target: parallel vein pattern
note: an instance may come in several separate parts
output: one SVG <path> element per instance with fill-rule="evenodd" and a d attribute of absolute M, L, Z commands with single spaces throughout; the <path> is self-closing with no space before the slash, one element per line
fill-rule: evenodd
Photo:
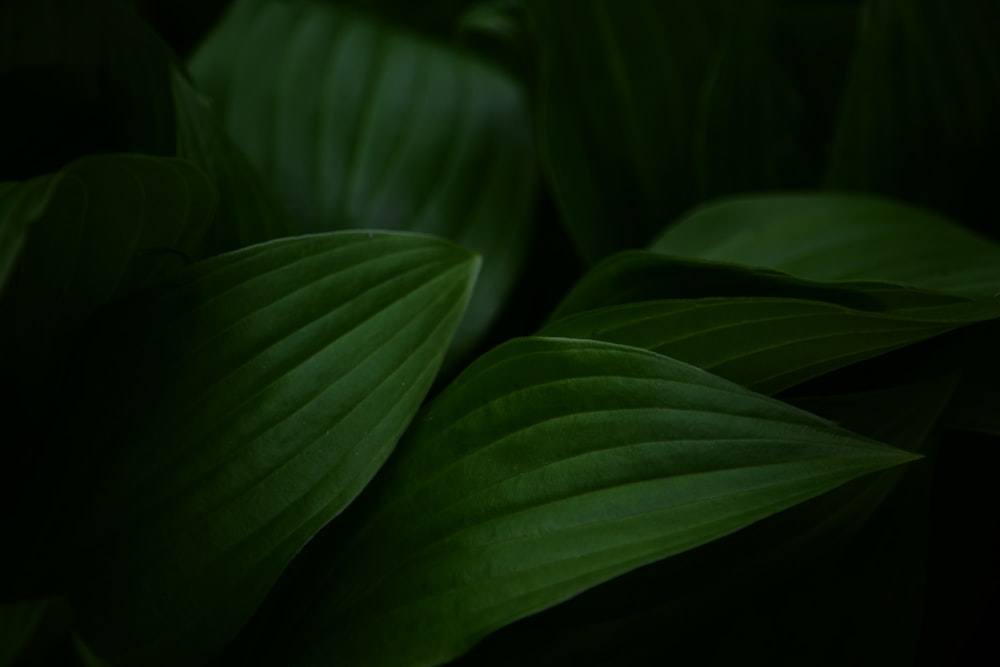
<path fill-rule="evenodd" d="M 911 456 L 843 431 L 830 423 L 666 357 L 638 349 L 590 341 L 539 338 L 511 341 L 478 360 L 419 416 L 387 468 L 327 542 L 328 551 L 312 554 L 291 584 L 298 587 L 296 610 L 285 610 L 279 651 L 304 649 L 290 664 L 400 665 L 439 664 L 455 657 L 488 632 L 633 568 L 707 542 L 866 473 L 906 461 Z"/>
<path fill-rule="evenodd" d="M 242 625 L 292 557 L 311 536 L 354 498 L 389 454 L 428 389 L 466 303 L 478 265 L 476 256 L 447 242 L 415 235 L 335 233 L 271 242 L 200 263 L 103 324 L 114 338 L 92 356 L 104 366 L 87 414 L 112 416 L 88 428 L 98 434 L 76 461 L 81 481 L 72 522 L 76 558 L 80 561 L 73 598 L 98 651 L 129 664 L 191 664 L 223 646 Z"/>
<path fill-rule="evenodd" d="M 190 63 L 197 79 L 215 100 L 228 128 L 266 180 L 275 185 L 302 231 L 312 232 L 354 228 L 374 228 L 418 231 L 445 237 L 484 255 L 483 271 L 465 323 L 457 335 L 456 346 L 464 349 L 488 325 L 509 289 L 523 255 L 537 177 L 525 94 L 512 80 L 461 51 L 427 41 L 400 28 L 349 9 L 318 2 L 276 2 L 272 0 L 245 0 L 238 2 Z"/>

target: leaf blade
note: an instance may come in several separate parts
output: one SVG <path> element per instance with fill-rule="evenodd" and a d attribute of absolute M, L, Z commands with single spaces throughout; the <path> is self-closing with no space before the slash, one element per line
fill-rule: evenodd
<path fill-rule="evenodd" d="M 333 654 L 348 664 L 402 664 L 438 662 L 454 657 L 489 631 L 632 568 L 708 541 L 863 473 L 911 458 L 833 428 L 827 423 L 665 357 L 632 348 L 594 342 L 541 338 L 512 341 L 475 363 L 425 411 L 391 465 L 336 539 L 337 551 L 313 562 L 321 567 L 300 575 L 299 584 L 325 591 L 312 596 L 311 608 L 290 620 L 292 645 L 313 644 L 295 664 L 319 664 Z M 768 453 L 764 442 L 788 444 L 802 438 L 784 454 Z M 825 461 L 817 469 L 809 461 L 814 454 Z M 818 450 L 806 454 L 812 437 Z M 378 643 L 393 634 L 392 644 Z"/>
<path fill-rule="evenodd" d="M 520 85 L 493 68 L 458 49 L 417 37 L 403 28 L 343 7 L 316 2 L 284 3 L 267 0 L 239 1 L 190 63 L 198 80 L 213 97 L 228 129 L 290 209 L 298 229 L 309 232 L 362 228 L 407 230 L 446 237 L 479 253 L 485 258 L 476 294 L 455 342 L 454 358 L 462 356 L 494 319 L 511 287 L 526 251 L 537 178 L 526 96 Z"/>
<path fill-rule="evenodd" d="M 237 632 L 300 546 L 351 501 L 386 458 L 427 391 L 471 289 L 478 261 L 470 252 L 431 237 L 374 233 L 327 234 L 270 242 L 199 263 L 105 323 L 115 354 L 94 357 L 109 365 L 84 413 L 109 416 L 86 422 L 93 437 L 69 465 L 78 479 L 67 547 L 74 558 L 71 599 L 80 608 L 82 634 L 100 655 L 129 664 L 174 664 L 205 660 Z M 122 334 L 139 334 L 132 343 L 123 342 Z"/>

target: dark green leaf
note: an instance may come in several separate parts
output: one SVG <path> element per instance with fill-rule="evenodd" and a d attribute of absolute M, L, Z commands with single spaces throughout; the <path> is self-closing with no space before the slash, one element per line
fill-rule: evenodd
<path fill-rule="evenodd" d="M 945 3 L 934 0 L 866 0 L 860 25 L 859 44 L 843 102 L 827 185 L 835 187 L 878 192 L 927 205 L 982 225 L 982 229 L 997 232 L 991 190 L 996 178 L 996 156 L 1000 148 L 1000 72 L 1000 4 L 992 0 L 957 0 Z"/>
<path fill-rule="evenodd" d="M 1000 318 L 1000 304 L 963 302 L 946 314 L 935 308 L 930 315 L 868 312 L 816 301 L 767 297 L 747 297 L 649 301 L 588 311 L 552 322 L 541 329 L 540 335 L 601 340 L 645 348 L 689 363 L 765 394 L 773 394 L 839 368 L 926 339 L 980 320 Z"/>
<path fill-rule="evenodd" d="M 314 554 L 311 568 L 298 570 L 299 593 L 312 598 L 287 618 L 280 651 L 304 651 L 290 664 L 438 664 L 459 654 L 488 633 L 512 621 L 555 604 L 625 571 L 711 541 L 862 475 L 910 460 L 913 456 L 854 435 L 820 419 L 666 357 L 638 349 L 596 342 L 540 338 L 513 340 L 479 359 L 423 411 L 387 468 L 320 557 Z"/>
<path fill-rule="evenodd" d="M 882 282 L 849 281 L 825 282 L 802 279 L 777 271 L 703 260 L 695 260 L 647 251 L 626 251 L 608 258 L 595 266 L 581 278 L 552 314 L 550 322 L 575 314 L 599 308 L 660 299 L 693 299 L 713 297 L 775 297 L 825 302 L 849 308 L 874 312 L 908 311 L 930 313 L 937 309 L 945 311 L 959 304 L 970 302 L 968 298 Z"/>
<path fill-rule="evenodd" d="M 0 303 L 1 338 L 8 370 L 16 366 L 18 380 L 47 381 L 47 371 L 64 363 L 64 354 L 80 326 L 99 308 L 121 294 L 138 289 L 186 263 L 198 252 L 213 217 L 217 196 L 206 176 L 192 164 L 177 159 L 136 156 L 108 156 L 79 159 L 52 176 L 44 176 L 22 184 L 5 184 L 0 192 L 0 225 L 7 229 L 28 229 L 27 240 L 8 292 Z"/>
<path fill-rule="evenodd" d="M 826 194 L 756 196 L 713 203 L 700 208 L 670 227 L 650 248 L 664 254 L 778 269 L 801 277 L 819 280 L 884 280 L 970 295 L 991 296 L 1000 290 L 1000 247 L 943 217 L 912 206 L 875 197 Z"/>
<path fill-rule="evenodd" d="M 83 637 L 114 665 L 194 665 L 220 649 L 234 635 L 301 546 L 358 494 L 389 454 L 428 390 L 472 287 L 479 259 L 453 244 L 423 236 L 364 232 L 317 235 L 259 245 L 199 263 L 152 292 L 146 292 L 91 332 L 96 341 L 81 372 L 87 387 L 71 435 L 85 438 L 58 460 L 75 482 L 56 506 L 58 525 L 69 533 L 68 544 L 49 548 L 72 569 L 70 598 L 79 609 Z"/>
<path fill-rule="evenodd" d="M 483 271 L 468 314 L 456 338 L 456 355 L 467 349 L 493 320 L 515 277 L 527 245 L 526 235 L 534 203 L 535 159 L 524 95 L 518 86 L 498 71 L 462 52 L 421 39 L 403 29 L 330 4 L 265 0 L 240 0 L 193 58 L 192 67 L 198 80 L 213 97 L 230 131 L 268 181 L 274 184 L 303 231 L 325 231 L 358 227 L 410 230 L 443 236 L 483 254 Z"/>
<path fill-rule="evenodd" d="M 506 627 L 485 640 L 456 664 L 470 667 L 500 665 L 545 666 L 549 665 L 642 666 L 674 661 L 680 664 L 788 664 L 784 657 L 819 645 L 831 653 L 845 649 L 840 638 L 854 632 L 880 645 L 890 645 L 900 637 L 887 631 L 904 618 L 878 619 L 867 612 L 884 613 L 887 605 L 912 604 L 912 590 L 889 579 L 922 571 L 920 557 L 902 567 L 897 559 L 883 581 L 873 584 L 869 573 L 843 557 L 846 540 L 853 540 L 850 550 L 864 552 L 868 544 L 895 549 L 912 547 L 911 543 L 880 539 L 895 532 L 900 516 L 894 514 L 886 531 L 880 505 L 909 466 L 861 478 L 708 545 L 627 574 L 587 591 L 571 601 Z M 804 398 L 795 402 L 868 437 L 888 437 L 894 445 L 915 451 L 922 448 L 955 387 L 954 377 L 848 395 Z M 873 512 L 879 525 L 879 540 L 856 540 L 858 530 L 867 530 Z M 781 642 L 774 642 L 773 627 L 796 628 L 795 634 L 781 633 Z M 883 601 L 882 592 L 887 589 L 903 592 L 898 601 Z M 862 571 L 867 589 L 851 579 Z"/>

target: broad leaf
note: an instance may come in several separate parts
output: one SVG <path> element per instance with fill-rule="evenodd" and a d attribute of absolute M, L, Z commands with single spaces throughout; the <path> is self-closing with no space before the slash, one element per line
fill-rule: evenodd
<path fill-rule="evenodd" d="M 849 433 L 825 421 L 671 359 L 642 350 L 597 342 L 539 338 L 514 340 L 480 358 L 421 413 L 385 471 L 337 531 L 312 552 L 310 567 L 297 570 L 298 609 L 285 609 L 280 655 L 302 652 L 289 664 L 438 664 L 461 653 L 486 634 L 514 620 L 553 605 L 623 572 L 718 538 L 864 474 L 910 460 L 913 456 Z"/>
<path fill-rule="evenodd" d="M 553 322 L 571 315 L 599 308 L 660 299 L 694 299 L 712 297 L 775 297 L 827 302 L 849 308 L 874 312 L 903 311 L 929 313 L 939 309 L 943 313 L 970 302 L 969 298 L 878 281 L 817 281 L 798 278 L 779 271 L 673 256 L 647 251 L 626 251 L 612 256 L 597 264 L 577 282 L 554 311 L 549 321 Z"/>
<path fill-rule="evenodd" d="M 961 0 L 945 3 L 934 0 L 867 0 L 859 27 L 859 43 L 841 109 L 828 180 L 831 187 L 876 192 L 927 205 L 982 225 L 984 231 L 997 232 L 991 188 L 995 178 L 995 160 L 1000 144 L 1000 45 L 995 37 L 1000 31 L 1000 5 L 993 0 Z"/>
<path fill-rule="evenodd" d="M 456 339 L 456 355 L 467 349 L 492 321 L 512 283 L 527 247 L 526 235 L 534 204 L 535 160 L 524 92 L 503 74 L 463 52 L 416 37 L 404 29 L 328 3 L 239 0 L 191 61 L 197 80 L 211 94 L 229 130 L 287 204 L 301 230 L 311 232 L 361 227 L 417 231 L 443 236 L 483 254 L 483 268 L 474 299 Z"/>
<path fill-rule="evenodd" d="M 554 608 L 519 621 L 491 635 L 455 664 L 465 667 L 518 664 L 528 666 L 567 665 L 636 666 L 666 663 L 703 664 L 711 654 L 713 664 L 783 664 L 788 652 L 821 646 L 830 653 L 841 649 L 841 635 L 854 629 L 874 643 L 891 644 L 900 637 L 885 631 L 900 620 L 871 617 L 869 609 L 884 613 L 883 591 L 889 578 L 865 589 L 851 579 L 860 570 L 854 556 L 845 561 L 845 543 L 851 541 L 850 551 L 862 552 L 870 542 L 856 539 L 872 519 L 886 535 L 895 531 L 894 525 L 886 528 L 881 503 L 898 482 L 900 472 L 913 470 L 909 465 L 861 478 L 713 543 L 616 578 Z M 795 402 L 868 437 L 887 438 L 896 446 L 920 451 L 955 388 L 954 377 L 847 395 L 802 398 Z M 794 635 L 783 633 L 781 642 L 773 642 L 773 627 L 796 628 Z M 892 562 L 891 576 L 911 572 L 910 562 L 904 567 Z M 908 594 L 890 603 L 907 612 Z M 852 593 L 850 598 L 828 586 L 830 580 Z M 891 548 L 910 547 L 908 542 L 888 542 Z M 916 573 L 923 567 L 917 558 Z"/>
<path fill-rule="evenodd" d="M 6 184 L 0 194 L 0 226 L 13 229 L 31 228 L 11 285 L 0 304 L 5 367 L 19 369 L 18 380 L 45 378 L 49 369 L 63 365 L 65 349 L 87 317 L 118 295 L 141 288 L 186 263 L 198 253 L 215 211 L 216 193 L 204 174 L 190 163 L 175 159 L 134 156 L 108 156 L 79 159 L 55 174 L 21 184 Z"/>
<path fill-rule="evenodd" d="M 650 249 L 665 254 L 779 269 L 804 278 L 820 280 L 864 279 L 893 281 L 921 287 L 990 297 L 1000 289 L 1000 247 L 938 214 L 886 199 L 856 195 L 813 194 L 809 195 L 766 195 L 712 203 L 696 210 L 666 230 Z"/>
<path fill-rule="evenodd" d="M 114 665 L 195 665 L 222 647 L 235 634 L 296 552 L 321 527 L 351 501 L 387 457 L 428 390 L 470 292 L 479 259 L 448 242 L 426 237 L 368 232 L 317 235 L 259 245 L 199 263 L 156 290 L 142 294 L 90 332 L 97 341 L 84 354 L 79 416 L 72 420 L 72 436 L 83 441 L 44 468 L 44 482 L 53 484 L 50 468 L 65 468 L 67 492 L 56 505 L 56 528 L 67 532 L 67 544 L 48 542 L 49 557 L 71 569 L 70 598 L 79 611 L 84 639 Z"/>
<path fill-rule="evenodd" d="M 927 315 L 898 312 L 869 312 L 816 301 L 762 297 L 649 301 L 588 311 L 552 322 L 541 329 L 540 335 L 601 340 L 644 348 L 685 361 L 760 392 L 774 394 L 812 378 L 865 359 L 924 340 L 983 319 L 1000 319 L 1000 304 L 967 302 L 945 314 L 937 308 Z"/>

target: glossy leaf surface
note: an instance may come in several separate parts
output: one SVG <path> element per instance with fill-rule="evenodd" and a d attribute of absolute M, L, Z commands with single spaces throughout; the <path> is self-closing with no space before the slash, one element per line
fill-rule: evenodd
<path fill-rule="evenodd" d="M 483 267 L 476 294 L 454 344 L 461 350 L 472 344 L 494 318 L 519 268 L 527 243 L 528 223 L 533 212 L 536 168 L 525 95 L 513 80 L 465 52 L 415 36 L 404 28 L 331 3 L 240 0 L 191 61 L 194 75 L 211 96 L 226 125 L 266 179 L 276 187 L 301 230 L 311 232 L 362 227 L 417 231 L 442 236 L 483 254 Z"/>
<path fill-rule="evenodd" d="M 392 461 L 328 547 L 324 558 L 313 557 L 310 571 L 298 570 L 300 590 L 311 602 L 287 616 L 283 651 L 305 648 L 294 664 L 437 664 L 463 652 L 482 636 L 520 617 L 544 609 L 618 574 L 720 537 L 859 476 L 907 461 L 912 456 L 844 431 L 830 423 L 666 357 L 638 349 L 597 342 L 539 338 L 513 340 L 479 359 L 422 412 Z"/>
<path fill-rule="evenodd" d="M 71 599 L 80 612 L 83 635 L 99 655 L 118 665 L 196 664 L 220 649 L 239 629 L 300 547 L 356 496 L 386 458 L 427 392 L 469 295 L 479 260 L 466 250 L 427 236 L 359 232 L 308 236 L 259 245 L 199 263 L 105 318 L 86 362 L 89 392 L 75 426 L 86 439 L 63 464 L 73 476 L 71 501 L 74 511 L 62 519 L 70 536 L 64 555 L 72 569 Z"/>
<path fill-rule="evenodd" d="M 1000 246 L 935 213 L 891 200 L 857 195 L 816 194 L 812 195 L 766 195 L 707 204 L 670 227 L 650 248 L 665 254 L 779 269 L 801 277 L 818 280 L 884 280 L 970 295 L 991 296 L 1000 290 Z"/>

